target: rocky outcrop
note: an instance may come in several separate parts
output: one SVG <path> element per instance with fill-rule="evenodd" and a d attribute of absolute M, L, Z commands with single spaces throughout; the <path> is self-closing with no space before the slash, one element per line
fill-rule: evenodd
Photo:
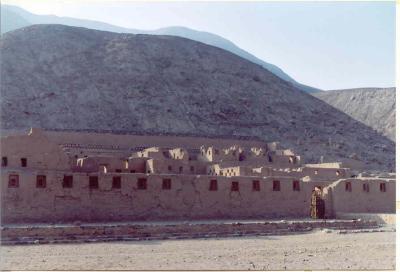
<path fill-rule="evenodd" d="M 357 89 L 336 90 L 314 93 L 313 95 L 336 108 L 344 112 L 355 119 L 369 126 L 395 142 L 395 88 L 359 88 Z"/>
<path fill-rule="evenodd" d="M 253 136 L 269 141 L 277 141 L 303 155 L 311 162 L 319 161 L 321 155 L 326 161 L 349 157 L 357 157 L 367 163 L 370 168 L 394 169 L 394 143 L 370 128 L 318 99 L 297 89 L 291 84 L 281 79 L 262 67 L 221 49 L 190 40 L 171 36 L 120 34 L 59 25 L 36 25 L 3 34 L 0 42 L 1 66 L 1 125 L 3 129 L 25 129 L 32 126 L 55 129 L 84 129 L 130 131 L 154 133 L 173 133 L 209 136 L 234 135 Z"/>

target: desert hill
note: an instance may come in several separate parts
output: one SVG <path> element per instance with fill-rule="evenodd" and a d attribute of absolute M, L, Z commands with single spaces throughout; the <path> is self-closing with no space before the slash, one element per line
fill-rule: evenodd
<path fill-rule="evenodd" d="M 1 5 L 1 33 L 3 33 L 23 27 L 35 24 L 61 24 L 70 26 L 83 27 L 93 29 L 121 33 L 143 34 L 162 35 L 171 35 L 190 39 L 221 48 L 244 58 L 262 66 L 279 77 L 291 83 L 300 89 L 307 92 L 315 92 L 321 90 L 299 83 L 274 64 L 268 63 L 260 59 L 239 47 L 230 41 L 222 37 L 212 33 L 201 31 L 179 26 L 168 27 L 155 30 L 147 31 L 135 29 L 125 28 L 97 21 L 87 20 L 65 17 L 60 17 L 52 15 L 39 15 L 33 14 L 19 7 L 8 5 Z"/>
<path fill-rule="evenodd" d="M 133 131 L 143 133 L 169 133 L 211 136 L 251 136 L 270 141 L 280 141 L 284 146 L 294 149 L 311 161 L 319 161 L 321 155 L 326 161 L 339 159 L 343 157 L 357 157 L 377 169 L 394 169 L 394 143 L 370 128 L 318 99 L 297 89 L 291 84 L 281 79 L 262 67 L 224 50 L 187 39 L 169 36 L 121 34 L 60 25 L 34 25 L 4 34 L 0 41 L 1 67 L 1 125 L 3 129 L 25 129 L 31 127 L 58 129 L 124 131 Z"/>
<path fill-rule="evenodd" d="M 395 141 L 395 88 L 360 88 L 356 89 L 334 90 L 323 92 L 319 92 L 312 94 L 316 97 L 344 112 L 359 121 L 371 127 L 394 141 Z"/>

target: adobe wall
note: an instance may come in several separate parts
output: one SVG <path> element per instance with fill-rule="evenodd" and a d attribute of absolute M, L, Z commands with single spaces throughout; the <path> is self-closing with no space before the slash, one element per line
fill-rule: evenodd
<path fill-rule="evenodd" d="M 343 179 L 336 182 L 326 188 L 331 190 L 331 204 L 334 213 L 396 213 L 395 206 L 395 180 L 373 179 L 375 178 L 367 179 L 354 179 L 350 178 L 348 179 Z M 380 183 L 386 184 L 386 191 L 384 192 L 380 191 Z M 346 182 L 351 182 L 351 192 L 346 190 Z M 369 192 L 363 191 L 363 184 L 369 184 Z"/>
<path fill-rule="evenodd" d="M 302 176 L 308 176 L 313 180 L 332 180 L 332 181 L 349 177 L 349 169 L 339 168 L 328 168 L 310 167 L 306 167 L 302 168 L 302 172 L 300 172 Z"/>
<path fill-rule="evenodd" d="M 10 167 L 21 167 L 21 158 L 27 158 L 27 168 L 46 169 L 68 170 L 72 167 L 70 159 L 57 144 L 52 143 L 47 137 L 40 135 L 19 135 L 17 136 L 9 136 L 1 138 L 1 155 L 7 157 L 8 165 Z"/>
<path fill-rule="evenodd" d="M 81 147 L 77 144 L 72 144 L 68 143 L 70 144 L 64 144 L 60 145 L 64 151 L 66 151 L 69 153 L 70 157 L 82 157 L 89 156 L 87 157 L 96 156 L 100 156 L 109 155 L 119 157 L 129 157 L 131 156 L 133 151 L 128 149 L 108 149 L 101 146 L 95 147 Z M 50 140 L 54 143 L 57 143 L 52 139 Z"/>
<path fill-rule="evenodd" d="M 222 219 L 296 217 L 309 217 L 311 193 L 315 186 L 324 186 L 326 217 L 335 217 L 336 213 L 395 213 L 395 182 L 373 179 L 366 180 L 358 179 L 341 180 L 330 185 L 329 182 L 300 182 L 300 191 L 294 191 L 292 185 L 293 178 L 283 177 L 258 178 L 254 177 L 232 177 L 185 175 L 153 175 L 122 173 L 104 174 L 94 173 L 90 174 L 49 171 L 2 170 L 1 199 L 1 218 L 3 223 L 64 222 L 82 221 L 86 222 L 156 220 Z M 8 174 L 19 174 L 19 188 L 8 188 Z M 73 188 L 62 188 L 63 174 L 74 175 Z M 47 175 L 47 188 L 36 188 L 36 175 Z M 99 189 L 89 189 L 89 175 L 99 175 Z M 122 176 L 121 189 L 112 189 L 112 176 Z M 139 190 L 137 186 L 137 178 L 147 178 L 147 190 Z M 171 179 L 172 186 L 171 190 L 162 190 L 162 179 Z M 210 182 L 215 178 L 218 182 L 218 191 L 210 191 Z M 260 180 L 260 191 L 253 191 L 252 180 Z M 232 180 L 239 182 L 239 192 L 231 191 Z M 273 180 L 280 180 L 280 191 L 273 191 Z M 362 183 L 369 183 L 369 192 L 363 192 Z M 386 192 L 380 192 L 379 183 L 386 183 Z M 351 182 L 352 191 L 346 191 L 345 182 Z"/>
<path fill-rule="evenodd" d="M 277 165 L 280 167 L 298 167 L 302 164 L 301 163 L 300 157 L 292 156 L 292 159 L 290 156 L 286 155 L 271 154 L 270 157 L 272 159 L 272 163 Z"/>
<path fill-rule="evenodd" d="M 90 163 L 91 157 L 83 159 L 88 163 L 86 170 L 93 170 L 92 173 L 72 172 L 78 168 L 72 167 L 70 158 L 57 143 L 96 144 L 125 147 L 128 151 L 137 145 L 182 146 L 189 148 L 198 148 L 204 144 L 230 145 L 240 142 L 245 147 L 257 147 L 257 142 L 186 137 L 119 135 L 108 134 L 49 132 L 35 131 L 30 135 L 1 137 L 2 155 L 8 159 L 7 166 L 2 167 L 1 176 L 1 215 L 3 222 L 28 222 L 117 221 L 179 219 L 269 218 L 284 217 L 309 217 L 311 193 L 315 186 L 325 187 L 325 204 L 328 217 L 343 212 L 363 213 L 367 212 L 382 213 L 395 212 L 395 182 L 377 178 L 344 179 L 331 183 L 341 176 L 336 176 L 337 169 L 321 168 L 302 168 L 303 172 L 278 170 L 267 167 L 261 168 L 259 175 L 269 174 L 273 177 L 254 177 L 259 174 L 247 168 L 251 163 L 244 161 L 229 166 L 235 175 L 252 174 L 253 177 L 202 175 L 212 168 L 206 163 L 199 161 L 189 161 L 186 154 L 185 160 L 167 159 L 129 158 L 126 170 L 126 160 L 117 156 L 112 160 L 104 160 L 110 165 L 107 174 L 95 168 L 102 160 Z M 62 188 L 64 174 L 74 175 L 74 188 Z M 19 174 L 19 188 L 9 188 L 8 182 L 10 174 Z M 47 183 L 46 188 L 36 188 L 36 175 L 46 175 Z M 98 175 L 100 188 L 96 189 L 89 188 L 89 175 Z M 118 189 L 111 188 L 113 176 L 121 176 L 122 187 Z M 162 190 L 162 178 L 172 179 L 172 190 Z M 147 178 L 147 190 L 139 190 L 136 183 L 139 178 Z M 218 180 L 218 190 L 210 192 L 210 180 Z M 253 180 L 260 180 L 260 191 L 253 191 Z M 231 191 L 232 180 L 239 182 L 239 191 Z M 280 181 L 280 191 L 273 191 L 273 183 L 276 179 Z M 300 191 L 294 191 L 292 181 L 300 181 Z M 221 162 L 213 167 L 219 171 L 219 167 L 230 165 L 232 162 Z M 384 181 L 386 185 L 386 192 L 381 192 L 378 185 Z M 25 156 L 28 160 L 27 167 L 21 167 L 21 160 Z M 137 173 L 147 170 L 164 173 L 160 174 Z M 352 191 L 348 191 L 345 186 L 346 182 L 352 182 Z M 362 191 L 365 183 L 369 184 L 370 192 Z M 299 179 L 309 171 L 311 179 Z M 290 164 L 287 157 L 282 157 L 282 164 Z M 117 168 L 124 173 L 113 173 Z M 182 167 L 182 174 L 176 175 Z M 129 171 L 136 171 L 136 173 L 125 173 Z M 259 142 L 260 147 L 266 144 Z M 192 174 L 190 166 L 194 166 Z M 167 167 L 172 166 L 171 171 Z M 345 178 L 348 173 L 344 172 Z"/>
<path fill-rule="evenodd" d="M 221 143 L 220 143 L 216 145 L 218 147 L 212 146 L 201 146 L 200 149 L 199 159 L 203 161 L 213 162 L 228 161 L 232 161 L 236 162 L 239 161 L 239 157 L 240 153 L 239 147 L 236 145 L 231 146 L 228 148 L 224 145 L 221 146 Z M 222 148 L 222 146 L 224 147 L 226 148 Z"/>
<path fill-rule="evenodd" d="M 323 163 L 311 164 L 307 164 L 303 165 L 306 167 L 313 168 L 320 168 L 318 169 L 325 168 L 342 168 L 342 163 L 340 162 L 331 162 L 329 163 Z"/>
<path fill-rule="evenodd" d="M 54 131 L 44 131 L 35 129 L 39 134 L 43 134 L 50 138 L 58 144 L 72 143 L 85 144 L 96 144 L 105 145 L 123 148 L 130 148 L 136 146 L 145 146 L 150 147 L 154 146 L 161 147 L 172 147 L 199 148 L 203 145 L 208 146 L 229 147 L 233 145 L 239 145 L 243 147 L 265 147 L 266 143 L 261 141 L 249 140 L 223 139 L 200 137 L 174 136 L 135 135 L 129 135 L 106 133 L 78 132 Z"/>
<path fill-rule="evenodd" d="M 206 172 L 206 166 L 205 162 L 170 159 L 165 159 L 161 160 L 155 159 L 148 159 L 146 165 L 147 173 L 164 174 L 189 174 L 187 175 L 194 174 L 200 174 L 204 175 Z"/>
<path fill-rule="evenodd" d="M 272 178 L 260 180 L 260 191 L 253 191 L 252 184 L 253 178 L 235 177 L 231 178 L 211 176 L 181 175 L 154 175 L 119 173 L 122 178 L 121 189 L 112 189 L 112 177 L 117 174 L 99 174 L 99 189 L 89 189 L 89 174 L 73 173 L 74 179 L 74 188 L 62 188 L 62 183 L 64 172 L 39 171 L 39 172 L 18 171 L 20 183 L 19 188 L 7 188 L 8 175 L 12 170 L 2 171 L 1 200 L 1 214 L 3 223 L 20 222 L 58 222 L 89 221 L 130 221 L 139 220 L 190 219 L 259 218 L 294 217 L 309 217 L 311 192 L 316 183 L 300 183 L 300 191 L 293 191 L 291 178 L 273 178 L 281 180 L 280 191 L 272 191 Z M 47 176 L 47 188 L 36 188 L 36 174 L 43 174 Z M 137 181 L 139 177 L 147 178 L 147 190 L 141 190 L 137 189 Z M 170 178 L 172 182 L 172 190 L 162 190 L 162 178 Z M 209 183 L 211 179 L 218 179 L 218 191 L 209 191 Z M 239 181 L 239 192 L 231 191 L 231 181 Z"/>
<path fill-rule="evenodd" d="M 78 161 L 76 170 L 80 170 L 86 172 L 95 172 L 99 171 L 99 167 L 103 165 L 106 166 L 108 172 L 115 172 L 116 169 L 123 170 L 121 169 L 126 169 L 127 163 L 126 165 L 126 160 L 120 159 L 122 158 L 107 156 L 93 156 L 95 157 L 80 158 Z"/>

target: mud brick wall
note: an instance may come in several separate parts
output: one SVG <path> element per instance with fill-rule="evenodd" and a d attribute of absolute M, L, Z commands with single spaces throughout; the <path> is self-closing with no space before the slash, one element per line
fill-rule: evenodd
<path fill-rule="evenodd" d="M 309 215 L 311 192 L 317 183 L 300 182 L 300 191 L 293 191 L 292 178 L 275 178 L 224 177 L 187 175 L 162 175 L 118 173 L 121 178 L 121 189 L 112 188 L 112 181 L 115 174 L 104 174 L 92 173 L 98 177 L 99 185 L 98 189 L 89 187 L 89 177 L 93 174 L 68 173 L 73 176 L 73 188 L 63 188 L 62 183 L 65 172 L 49 171 L 19 171 L 19 188 L 8 188 L 8 175 L 14 171 L 2 171 L 1 201 L 1 214 L 3 223 L 22 222 L 68 222 L 81 221 L 90 222 L 180 219 L 266 218 L 287 217 L 305 217 Z M 46 175 L 46 188 L 36 188 L 36 175 Z M 164 179 L 171 179 L 171 190 L 166 190 L 161 187 Z M 210 192 L 210 180 L 218 180 L 218 190 Z M 138 189 L 138 181 L 141 177 L 146 179 L 146 189 Z M 260 191 L 253 191 L 252 180 L 260 180 Z M 280 191 L 273 191 L 273 180 L 280 180 Z M 231 191 L 232 181 L 239 182 L 239 191 Z"/>
<path fill-rule="evenodd" d="M 300 191 L 293 191 L 293 177 L 270 177 L 266 178 L 248 177 L 233 177 L 186 175 L 161 175 L 122 173 L 98 174 L 69 173 L 64 171 L 24 170 L 15 171 L 11 170 L 2 171 L 1 188 L 1 215 L 2 223 L 57 222 L 98 222 L 154 220 L 222 219 L 296 217 L 309 217 L 311 193 L 315 186 L 323 186 L 328 194 L 324 196 L 327 216 L 334 217 L 336 212 L 381 213 L 395 213 L 395 181 L 348 179 L 340 180 L 330 185 L 326 182 L 300 182 Z M 8 180 L 10 174 L 19 174 L 19 187 L 9 189 Z M 73 188 L 63 188 L 62 182 L 65 174 L 73 176 Z M 46 175 L 46 188 L 37 188 L 36 182 L 37 175 Z M 89 188 L 89 176 L 98 176 L 98 188 Z M 121 188 L 112 188 L 114 176 L 121 176 Z M 217 180 L 218 186 L 216 191 L 210 190 L 210 180 Z M 273 180 L 280 180 L 280 191 L 273 191 Z M 260 180 L 260 192 L 253 189 L 253 180 Z M 146 179 L 146 188 L 139 189 L 138 179 Z M 171 189 L 163 189 L 163 183 L 166 179 L 171 180 Z M 232 191 L 232 182 L 239 182 L 239 191 Z M 362 186 L 369 183 L 369 192 L 364 191 Z M 351 191 L 346 190 L 346 182 L 351 182 Z M 384 193 L 380 188 L 381 183 L 386 184 Z"/>
<path fill-rule="evenodd" d="M 396 213 L 395 201 L 396 187 L 395 180 L 389 180 L 369 178 L 357 179 L 348 179 L 340 180 L 327 187 L 327 189 L 331 188 L 330 199 L 328 204 L 331 208 L 335 216 L 336 213 Z M 349 190 L 349 184 L 346 191 L 346 183 L 350 183 L 351 190 Z M 381 191 L 381 184 L 384 184 L 385 189 Z"/>

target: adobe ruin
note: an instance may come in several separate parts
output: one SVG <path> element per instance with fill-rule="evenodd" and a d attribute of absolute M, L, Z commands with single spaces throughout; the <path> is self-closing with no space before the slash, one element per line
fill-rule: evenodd
<path fill-rule="evenodd" d="M 45 131 L 40 129 L 32 129 L 29 134 L 3 136 L 1 140 L 2 156 L 1 218 L 3 223 L 66 222 L 84 221 L 89 222 L 113 222 L 144 220 L 244 219 L 269 218 L 306 218 L 312 215 L 316 218 L 335 218 L 338 213 L 395 213 L 395 174 L 383 176 L 363 176 L 359 170 L 352 169 L 349 162 L 306 164 L 300 156 L 287 149 L 281 149 L 280 144 L 251 140 L 201 138 L 197 137 L 122 135 L 107 133 Z"/>

